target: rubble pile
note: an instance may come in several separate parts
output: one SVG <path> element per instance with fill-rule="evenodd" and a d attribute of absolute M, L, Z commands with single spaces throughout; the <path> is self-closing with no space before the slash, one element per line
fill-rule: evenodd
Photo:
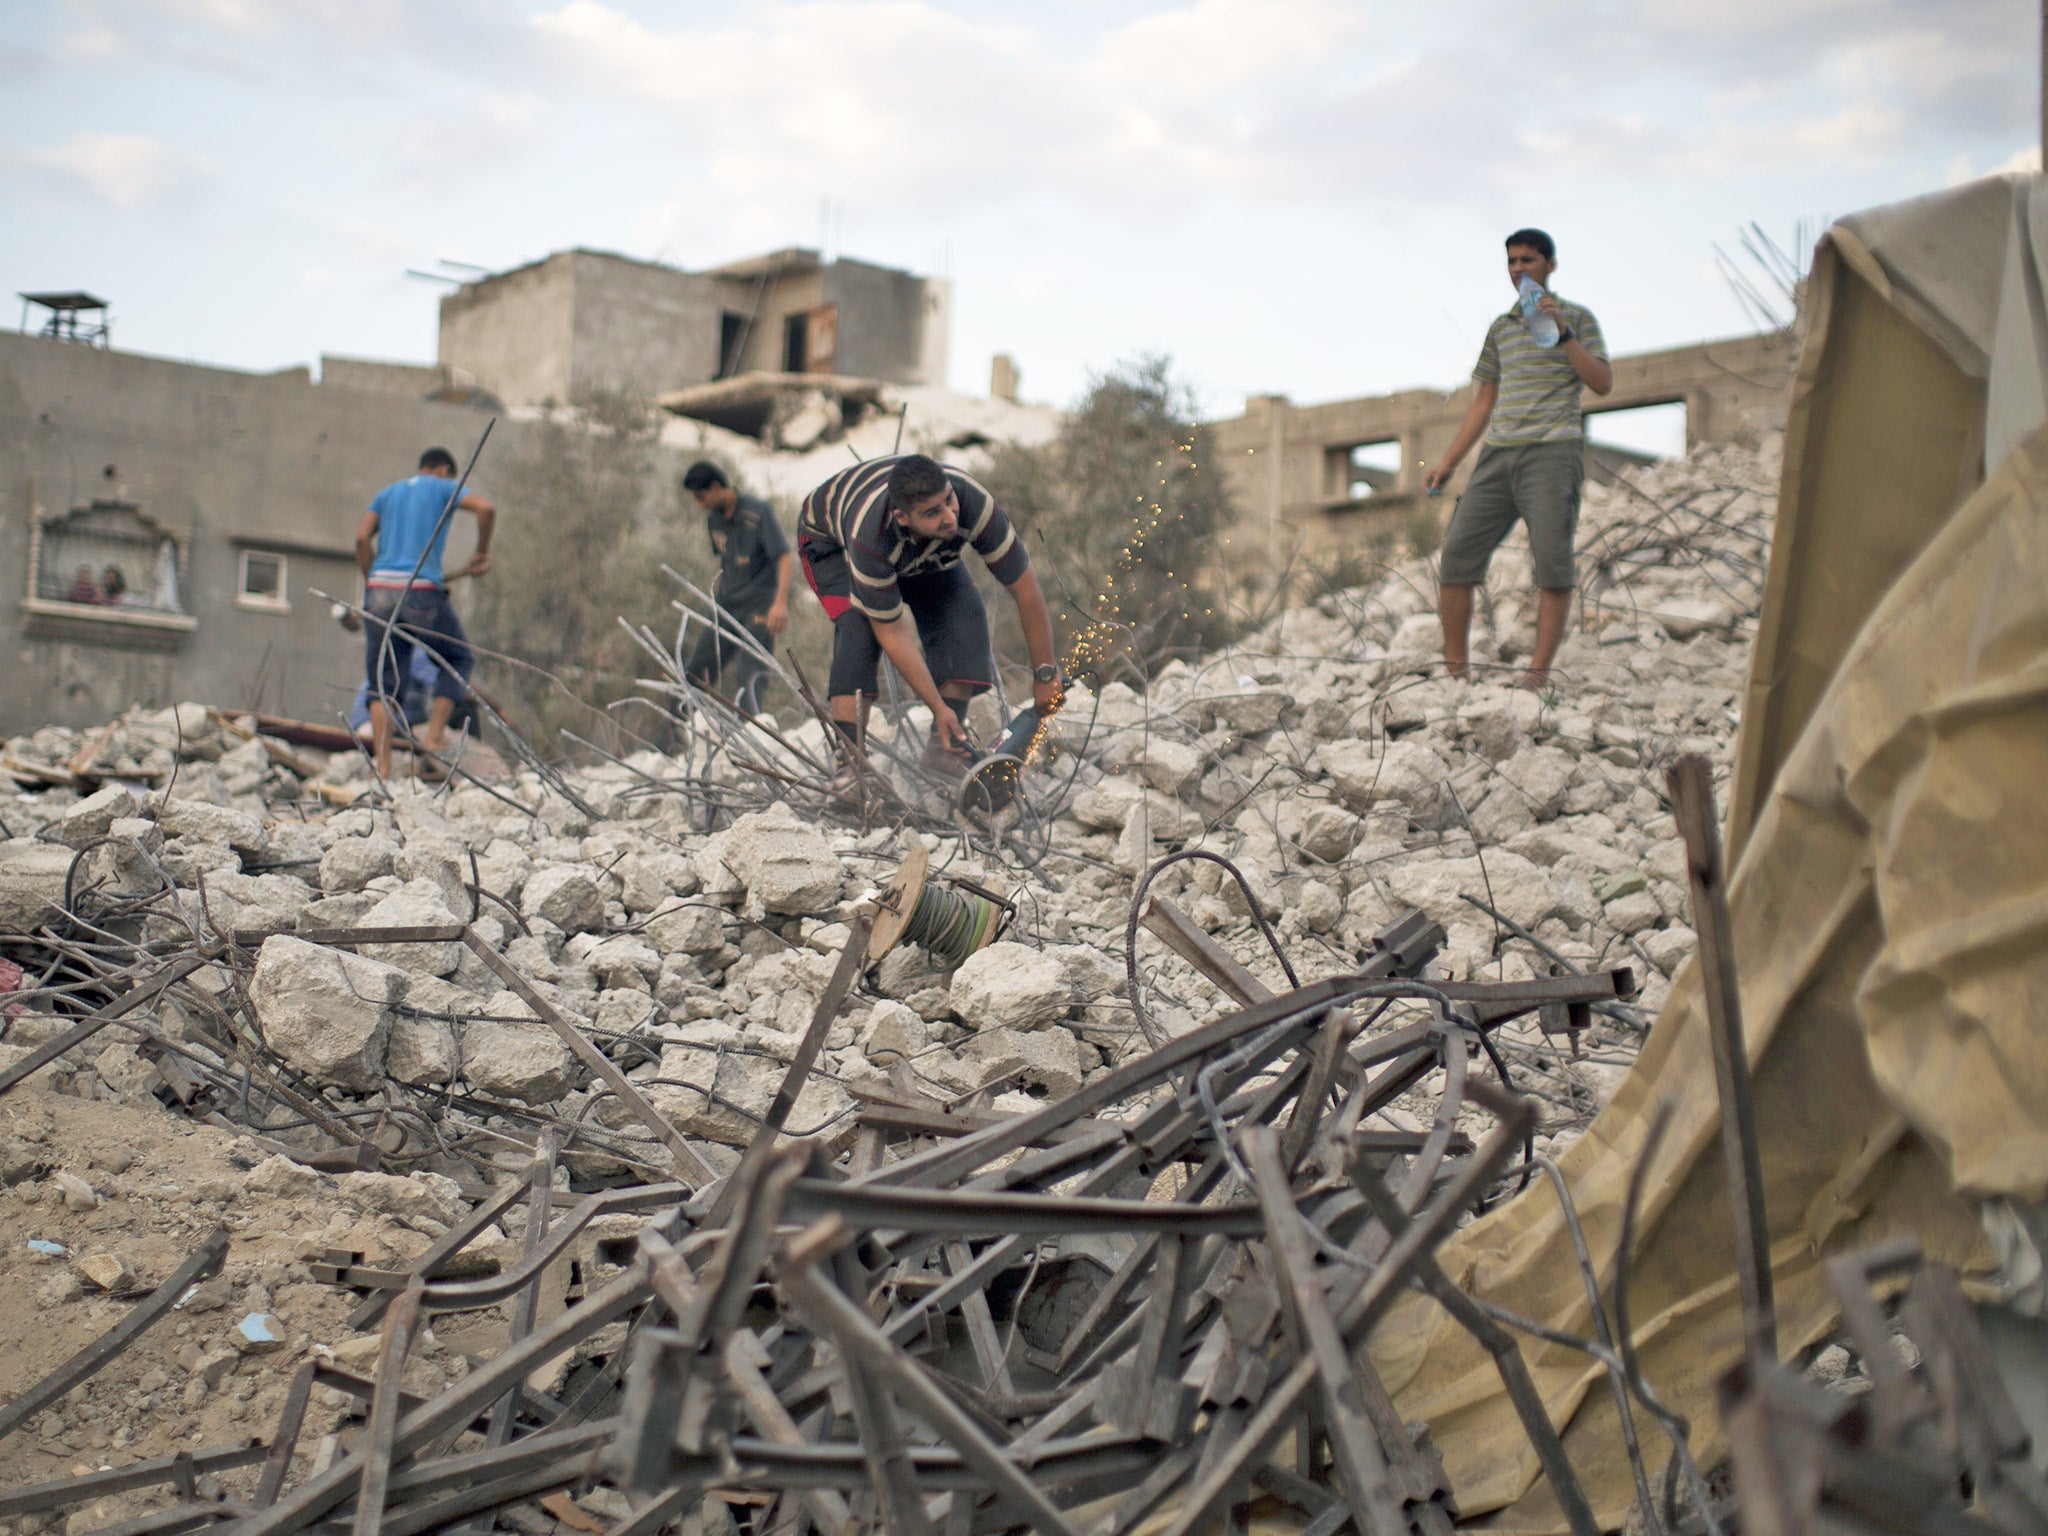
<path fill-rule="evenodd" d="M 1523 557 L 1504 549 L 1475 624 L 1473 680 L 1445 678 L 1427 561 L 1293 607 L 1217 656 L 1073 689 L 1016 809 L 992 823 L 955 814 L 950 792 L 915 773 L 921 711 L 896 710 L 872 795 L 851 810 L 816 793 L 831 763 L 819 721 L 744 723 L 692 702 L 683 737 L 569 770 L 372 786 L 359 753 L 325 754 L 198 705 L 131 714 L 96 733 L 42 729 L 0 752 L 0 1080 L 34 1065 L 6 1097 L 0 1268 L 37 1309 L 11 1324 L 31 1382 L 109 1324 L 115 1298 L 158 1283 L 207 1217 L 232 1230 L 214 1309 L 128 1355 L 0 1446 L 0 1483 L 48 1479 L 112 1453 L 167 1456 L 276 1408 L 297 1363 L 321 1364 L 305 1466 L 359 1444 L 377 1335 L 349 1328 L 350 1276 L 399 1272 L 541 1165 L 565 1193 L 640 1188 L 713 1199 L 770 1121 L 846 1169 L 1037 1113 L 1092 1088 L 1163 1080 L 1139 1069 L 1161 1049 L 1237 1018 L 1258 995 L 1370 969 L 1406 920 L 1439 927 L 1422 979 L 1515 988 L 1630 969 L 1637 994 L 1523 1009 L 1486 1038 L 1514 1090 L 1537 1099 L 1536 1153 L 1579 1132 L 1622 1074 L 1694 937 L 1662 772 L 1682 752 L 1706 756 L 1725 778 L 1770 531 L 1777 468 L 1774 447 L 1710 449 L 1587 493 L 1581 533 L 1584 615 L 1545 694 L 1511 688 L 1528 641 Z M 904 943 L 828 1005 L 840 959 L 914 840 L 931 854 L 934 878 L 1000 897 L 1007 929 L 950 973 Z M 1395 1185 L 1435 1128 L 1477 1144 L 1497 1116 L 1462 1097 L 1465 1068 L 1440 1053 L 1375 1109 Z M 503 1298 L 444 1317 L 406 1357 L 406 1389 L 430 1397 L 517 1335 L 517 1306 Z M 547 1282 L 555 1312 L 626 1261 L 650 1205 L 594 1219 Z M 512 1207 L 471 1236 L 461 1256 L 479 1272 L 515 1269 L 526 1228 Z M 625 1368 L 609 1334 L 561 1361 L 549 1394 L 581 1366 Z M 83 1533 L 164 1496 L 157 1489 L 96 1500 Z M 1142 1093 L 1096 1109 L 1102 1123 L 1151 1113 Z M 603 1487 L 578 1514 L 627 1517 Z M 1414 1001 L 1390 1008 L 1385 1027 L 1429 1014 Z M 1104 1275 L 1129 1255 L 1113 1244 L 1093 1257 Z M 984 703 L 972 723 L 986 740 L 1001 714 Z M 87 1014 L 126 1009 L 74 1041 Z"/>

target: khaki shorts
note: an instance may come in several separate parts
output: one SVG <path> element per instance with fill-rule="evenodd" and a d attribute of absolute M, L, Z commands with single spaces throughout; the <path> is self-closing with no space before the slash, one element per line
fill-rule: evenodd
<path fill-rule="evenodd" d="M 1484 581 L 1491 557 L 1518 518 L 1527 524 L 1536 587 L 1568 590 L 1575 585 L 1574 537 L 1584 473 L 1584 444 L 1581 438 L 1529 444 L 1485 446 L 1449 523 L 1440 555 L 1439 582 L 1448 585 L 1478 585 Z"/>

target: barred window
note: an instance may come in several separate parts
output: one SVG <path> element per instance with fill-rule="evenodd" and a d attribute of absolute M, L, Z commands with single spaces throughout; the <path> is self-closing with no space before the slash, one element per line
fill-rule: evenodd
<path fill-rule="evenodd" d="M 37 531 L 33 595 L 42 601 L 183 614 L 177 540 L 132 504 L 99 500 L 60 516 L 43 519 Z"/>

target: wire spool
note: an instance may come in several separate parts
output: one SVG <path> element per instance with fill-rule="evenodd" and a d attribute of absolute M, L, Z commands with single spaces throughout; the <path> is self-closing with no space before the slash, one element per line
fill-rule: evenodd
<path fill-rule="evenodd" d="M 1010 913 L 1009 903 L 982 887 L 953 888 L 927 882 L 929 855 L 921 843 L 913 843 L 908 858 L 876 901 L 877 910 L 868 945 L 868 963 L 875 963 L 905 939 L 926 949 L 940 969 L 951 970 L 999 937 Z"/>

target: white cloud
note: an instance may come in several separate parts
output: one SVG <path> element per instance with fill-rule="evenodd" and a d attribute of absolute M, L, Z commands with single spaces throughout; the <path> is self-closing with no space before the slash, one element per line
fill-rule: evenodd
<path fill-rule="evenodd" d="M 152 206 L 201 190 L 215 174 L 212 162 L 169 147 L 147 135 L 113 132 L 80 133 L 61 146 L 33 147 L 12 151 L 7 158 L 44 174 L 46 179 L 84 187 L 101 200 L 123 211 Z"/>

